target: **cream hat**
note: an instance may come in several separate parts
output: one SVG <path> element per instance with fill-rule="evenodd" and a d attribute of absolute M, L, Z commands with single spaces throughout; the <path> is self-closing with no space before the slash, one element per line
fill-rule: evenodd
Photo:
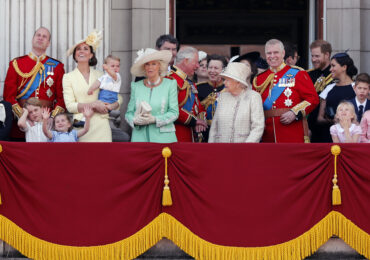
<path fill-rule="evenodd" d="M 230 62 L 222 73 L 220 73 L 220 76 L 225 77 L 227 77 L 235 80 L 241 83 L 245 86 L 248 87 L 250 84 L 247 83 L 246 80 L 251 74 L 251 70 L 250 67 L 243 63 L 237 62 Z"/>
<path fill-rule="evenodd" d="M 102 39 L 102 32 L 100 31 L 95 30 L 89 34 L 85 39 L 81 40 L 75 44 L 70 48 L 69 48 L 67 52 L 67 56 L 72 55 L 74 50 L 78 45 L 82 43 L 86 43 L 87 45 L 92 46 L 94 52 L 96 51 L 100 44 Z"/>
<path fill-rule="evenodd" d="M 168 65 L 172 57 L 172 52 L 168 50 L 157 50 L 150 48 L 145 49 L 145 51 L 142 49 L 137 52 L 137 57 L 134 62 L 130 70 L 131 74 L 137 77 L 147 76 L 145 74 L 144 64 L 151 61 L 159 61 L 160 63 L 160 72 L 163 77 L 166 74 L 168 69 Z"/>
<path fill-rule="evenodd" d="M 207 53 L 203 51 L 198 51 L 199 61 L 199 62 L 206 58 L 207 58 Z"/>

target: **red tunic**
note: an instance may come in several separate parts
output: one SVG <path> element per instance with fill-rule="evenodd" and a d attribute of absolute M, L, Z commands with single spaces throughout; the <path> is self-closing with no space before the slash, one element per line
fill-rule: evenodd
<path fill-rule="evenodd" d="M 290 143 L 301 143 L 307 141 L 309 138 L 304 136 L 303 124 L 303 120 L 319 103 L 319 99 L 312 82 L 306 71 L 301 70 L 296 74 L 294 86 L 290 87 L 291 92 L 283 92 L 273 103 L 271 110 L 282 109 L 282 108 L 289 109 L 294 112 L 297 116 L 302 113 L 301 119 L 294 121 L 290 125 L 285 125 L 280 122 L 280 116 L 266 117 L 264 133 L 262 139 L 263 142 Z M 261 94 L 263 103 L 269 97 L 270 90 L 291 67 L 282 63 L 279 70 L 275 73 L 270 69 L 258 75 L 253 82 L 253 88 Z M 266 82 L 267 87 L 263 89 L 263 83 Z M 274 111 L 265 111 L 265 115 Z M 289 99 L 292 101 L 285 101 Z"/>
<path fill-rule="evenodd" d="M 178 142 L 194 142 L 193 132 L 193 128 L 196 124 L 197 117 L 204 120 L 206 114 L 204 108 L 200 103 L 197 90 L 196 85 L 187 79 L 187 75 L 181 70 L 173 65 L 173 68 L 167 77 L 171 79 L 177 80 L 178 90 L 179 116 L 175 123 L 176 130 L 176 134 Z"/>
<path fill-rule="evenodd" d="M 43 106 L 48 106 L 53 109 L 52 114 L 54 116 L 58 113 L 65 111 L 65 105 L 63 97 L 63 91 L 62 80 L 64 73 L 64 64 L 45 55 L 40 57 L 40 62 L 44 65 L 36 67 L 37 63 L 37 57 L 31 53 L 29 55 L 18 57 L 10 62 L 4 84 L 4 99 L 12 104 L 13 111 L 18 118 L 20 117 L 23 111 L 22 106 L 25 101 L 24 97 L 26 96 L 39 98 Z M 27 92 L 27 83 L 33 79 L 35 74 L 41 75 L 37 81 L 36 77 L 33 81 L 32 85 L 36 84 L 37 88 L 33 91 L 29 90 Z M 25 136 L 21 133 L 17 127 L 13 127 L 11 135 L 12 137 L 21 138 Z M 50 67 L 45 72 L 44 67 Z"/>

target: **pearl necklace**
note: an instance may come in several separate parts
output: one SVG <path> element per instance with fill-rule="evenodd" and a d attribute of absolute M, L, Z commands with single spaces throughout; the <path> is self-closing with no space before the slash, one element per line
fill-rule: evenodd
<path fill-rule="evenodd" d="M 147 84 L 151 87 L 155 87 L 154 86 L 158 85 L 161 79 L 161 77 L 160 77 L 154 82 L 150 82 L 148 78 L 147 80 Z"/>

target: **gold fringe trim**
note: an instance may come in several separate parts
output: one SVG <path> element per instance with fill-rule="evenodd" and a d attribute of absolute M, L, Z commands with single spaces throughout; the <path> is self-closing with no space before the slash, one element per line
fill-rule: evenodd
<path fill-rule="evenodd" d="M 370 258 L 370 235 L 361 229 L 343 215 L 336 211 L 332 211 L 309 230 L 300 236 L 284 243 L 263 247 L 234 247 L 218 245 L 208 242 L 193 233 L 176 219 L 167 213 L 162 213 L 146 226 L 135 234 L 118 242 L 106 245 L 86 247 L 78 247 L 58 245 L 37 238 L 27 233 L 5 217 L 0 215 L 0 238 L 7 242 L 25 255 L 33 259 L 64 259 L 68 260 L 85 259 L 133 259 L 143 253 L 158 242 L 162 237 L 166 237 L 171 240 L 187 253 L 197 259 L 210 259 L 214 260 L 233 259 L 238 259 L 259 260 L 264 259 L 281 260 L 302 259 L 314 253 L 321 246 L 333 235 L 337 235 L 358 252 L 367 258 Z"/>

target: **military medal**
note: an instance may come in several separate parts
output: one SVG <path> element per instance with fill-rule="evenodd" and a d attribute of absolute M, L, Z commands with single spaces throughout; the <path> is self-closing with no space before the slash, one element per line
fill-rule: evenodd
<path fill-rule="evenodd" d="M 46 91 L 47 96 L 50 98 L 53 94 L 53 93 L 50 88 Z"/>
<path fill-rule="evenodd" d="M 284 94 L 287 98 L 284 102 L 284 104 L 288 107 L 290 107 L 292 105 L 292 101 L 289 97 L 292 95 L 292 91 L 289 87 L 284 90 Z"/>
<path fill-rule="evenodd" d="M 50 87 L 54 84 L 54 80 L 50 77 L 46 80 L 47 85 Z"/>

